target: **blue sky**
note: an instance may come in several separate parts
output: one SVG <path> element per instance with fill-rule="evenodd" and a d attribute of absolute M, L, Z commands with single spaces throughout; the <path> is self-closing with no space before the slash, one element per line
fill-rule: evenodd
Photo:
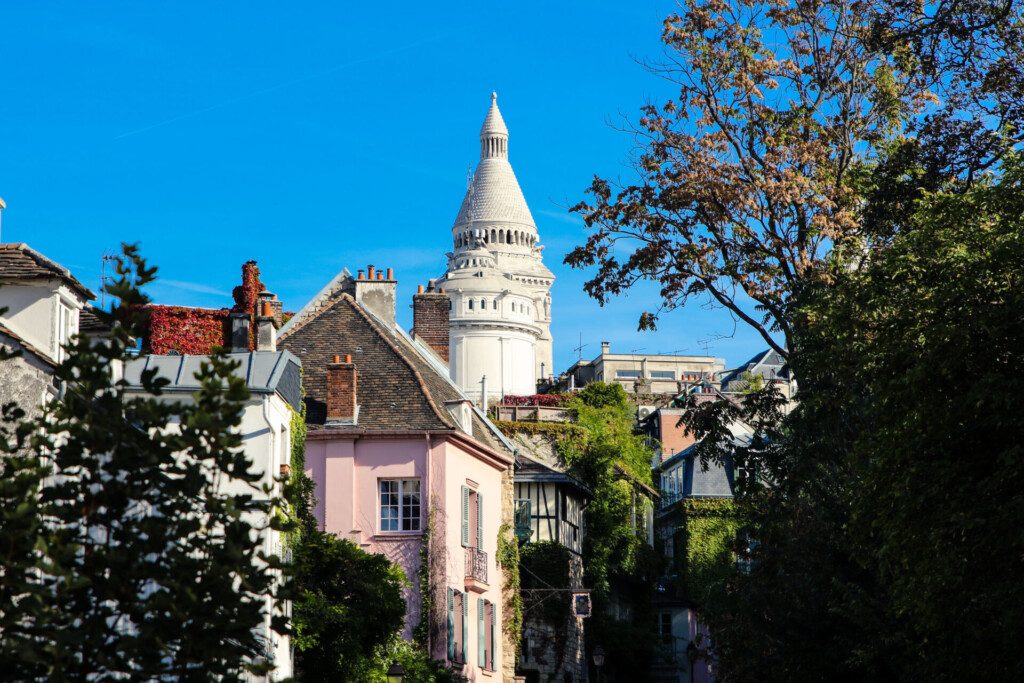
<path fill-rule="evenodd" d="M 584 358 L 595 355 L 603 338 L 617 351 L 712 353 L 738 364 L 765 346 L 754 333 L 735 325 L 727 314 L 695 303 L 664 318 L 658 333 L 636 332 L 636 317 L 657 298 L 656 288 L 642 287 L 602 309 L 582 292 L 587 273 L 569 270 L 560 259 L 587 234 L 580 220 L 565 210 L 579 200 L 594 173 L 628 180 L 632 137 L 616 129 L 644 103 L 674 95 L 668 84 L 643 70 L 635 60 L 659 57 L 661 24 L 674 2 L 398 3 L 33 2 L 0 4 L 0 195 L 9 203 L 3 217 L 3 242 L 24 241 L 68 267 L 88 286 L 98 289 L 101 255 L 125 241 L 140 241 L 145 255 L 160 268 L 161 279 L 149 292 L 160 303 L 218 307 L 227 305 L 244 260 L 256 259 L 266 282 L 291 311 L 299 308 L 342 267 L 393 267 L 399 280 L 399 319 L 412 323 L 408 303 L 416 285 L 441 274 L 468 167 L 478 160 L 477 134 L 494 89 L 510 132 L 510 156 L 546 246 L 545 261 L 558 277 L 553 290 L 555 363 L 562 370 L 573 361 L 582 336 Z"/>

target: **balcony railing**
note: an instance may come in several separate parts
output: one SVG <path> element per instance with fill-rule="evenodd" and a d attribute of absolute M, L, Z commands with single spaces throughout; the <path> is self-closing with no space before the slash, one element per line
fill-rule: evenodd
<path fill-rule="evenodd" d="M 487 553 L 473 547 L 466 547 L 466 582 L 474 581 L 483 584 L 487 584 L 488 572 Z"/>

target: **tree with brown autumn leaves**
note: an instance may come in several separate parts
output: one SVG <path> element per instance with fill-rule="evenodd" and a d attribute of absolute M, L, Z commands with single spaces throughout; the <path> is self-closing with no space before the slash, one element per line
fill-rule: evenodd
<path fill-rule="evenodd" d="M 934 5 L 926 15 L 915 2 L 876 3 L 847 0 L 690 0 L 664 22 L 665 59 L 648 67 L 680 88 L 678 97 L 644 107 L 634 130 L 638 143 L 634 183 L 620 185 L 596 176 L 589 190 L 590 198 L 573 207 L 593 232 L 565 258 L 568 265 L 597 269 L 585 289 L 602 304 L 642 279 L 659 283 L 662 300 L 639 318 L 640 329 L 654 328 L 659 314 L 705 296 L 757 331 L 768 345 L 788 359 L 794 344 L 794 298 L 805 285 L 829 281 L 834 268 L 847 268 L 887 235 L 877 234 L 870 212 L 882 205 L 902 205 L 924 188 L 956 178 L 970 182 L 978 172 L 991 167 L 1019 138 L 1021 78 L 1014 66 L 1021 44 L 1014 3 L 972 0 Z"/>

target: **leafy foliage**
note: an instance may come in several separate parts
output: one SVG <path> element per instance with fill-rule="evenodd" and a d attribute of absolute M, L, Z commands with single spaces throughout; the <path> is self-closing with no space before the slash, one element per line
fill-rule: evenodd
<path fill-rule="evenodd" d="M 274 520 L 273 510 L 281 502 L 260 487 L 261 473 L 251 471 L 238 430 L 248 390 L 229 358 L 217 353 L 202 364 L 196 378 L 200 386 L 188 404 L 161 395 L 168 381 L 147 370 L 141 378 L 143 394 L 134 394 L 110 367 L 127 359 L 132 340 L 143 328 L 147 298 L 139 290 L 156 276 L 133 246 L 126 246 L 116 265 L 117 280 L 105 288 L 118 302 L 112 313 L 96 313 L 113 328 L 108 340 L 74 337 L 55 375 L 65 388 L 62 399 L 49 403 L 40 419 L 18 423 L 19 413 L 6 409 L 1 482 L 0 536 L 8 541 L 0 592 L 0 667 L 10 679 L 84 680 L 191 678 L 235 678 L 267 671 L 266 645 L 258 635 L 274 599 L 278 558 L 262 555 L 261 520 Z M 283 619 L 277 614 L 273 623 L 283 630 Z"/>
<path fill-rule="evenodd" d="M 407 581 L 401 570 L 382 555 L 367 553 L 349 541 L 324 532 L 305 533 L 294 549 L 294 571 L 297 592 L 293 607 L 298 672 L 303 680 L 359 680 L 375 667 L 377 649 L 402 628 L 406 605 L 401 592 Z"/>
<path fill-rule="evenodd" d="M 594 232 L 565 258 L 568 265 L 597 268 L 585 289 L 602 304 L 643 278 L 661 285 L 661 305 L 640 315 L 640 329 L 653 327 L 661 310 L 677 308 L 696 296 L 720 306 L 759 333 L 766 344 L 788 358 L 795 331 L 791 306 L 803 287 L 831 281 L 836 265 L 858 257 L 867 245 L 886 241 L 891 223 L 870 213 L 908 207 L 921 189 L 934 189 L 951 177 L 971 182 L 1020 139 L 1024 102 L 1019 65 L 1022 51 L 1020 9 L 1013 0 L 980 0 L 940 4 L 926 12 L 915 2 L 764 0 L 740 2 L 688 0 L 664 22 L 665 60 L 648 68 L 679 87 L 678 98 L 645 106 L 633 130 L 638 144 L 634 182 L 621 186 L 597 176 L 588 190 L 590 197 L 573 208 Z M 901 153 L 888 155 L 885 176 L 872 176 L 872 163 L 895 144 Z M 871 207 L 862 202 L 864 194 L 873 195 Z"/>
<path fill-rule="evenodd" d="M 524 610 L 529 610 L 532 616 L 538 616 L 557 630 L 564 628 L 571 613 L 571 593 L 551 593 L 546 591 L 553 589 L 570 589 L 570 551 L 559 543 L 552 541 L 525 544 L 521 550 L 522 589 L 528 590 L 543 591 L 524 600 Z"/>
<path fill-rule="evenodd" d="M 636 675 L 635 659 L 653 644 L 653 619 L 650 612 L 651 588 L 655 562 L 652 549 L 647 544 L 643 524 L 650 503 L 637 484 L 650 484 L 652 452 L 646 447 L 643 437 L 635 434 L 633 410 L 625 391 L 620 385 L 596 382 L 588 385 L 568 404 L 582 437 L 555 442 L 571 472 L 591 489 L 593 496 L 585 511 L 586 531 L 583 550 L 584 580 L 593 589 L 594 613 L 588 624 L 588 638 L 591 643 L 601 643 L 607 652 L 606 672 Z M 622 622 L 608 613 L 613 598 L 621 612 L 633 616 Z"/>
<path fill-rule="evenodd" d="M 518 661 L 524 618 L 524 601 L 520 591 L 521 583 L 520 560 L 521 555 L 519 543 L 512 531 L 511 525 L 507 522 L 503 522 L 499 530 L 496 560 L 504 572 L 503 593 L 503 631 L 506 636 L 506 641 L 514 643 L 515 651 L 511 653 L 505 653 L 505 656 L 514 656 Z"/>
<path fill-rule="evenodd" d="M 741 527 L 741 521 L 735 503 L 730 499 L 689 499 L 682 502 L 683 510 L 682 541 L 685 548 L 684 569 L 685 596 L 696 605 L 707 605 L 726 590 L 726 583 L 736 575 L 736 561 L 733 548 L 737 534 Z"/>

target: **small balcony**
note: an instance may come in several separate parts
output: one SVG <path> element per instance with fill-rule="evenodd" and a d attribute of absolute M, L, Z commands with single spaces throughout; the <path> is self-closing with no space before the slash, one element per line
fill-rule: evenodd
<path fill-rule="evenodd" d="M 487 553 L 473 547 L 465 547 L 466 555 L 465 586 L 467 591 L 481 593 L 485 592 L 488 587 L 488 572 Z"/>

